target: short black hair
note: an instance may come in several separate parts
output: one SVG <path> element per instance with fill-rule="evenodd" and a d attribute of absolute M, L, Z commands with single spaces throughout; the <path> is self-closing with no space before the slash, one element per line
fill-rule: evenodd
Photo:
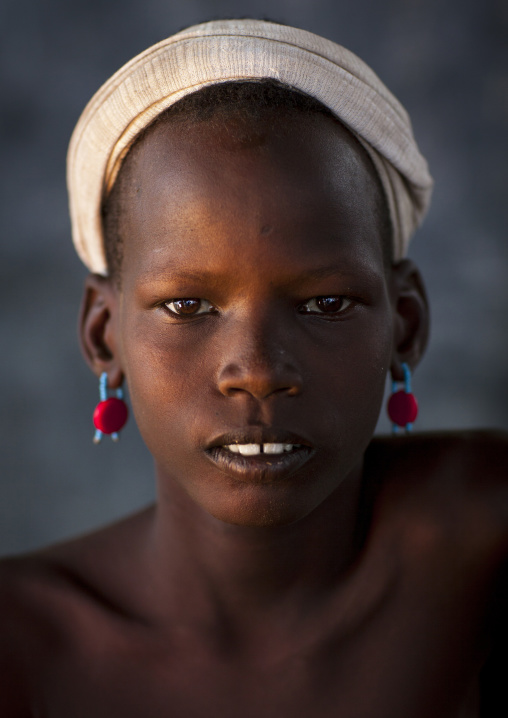
<path fill-rule="evenodd" d="M 133 154 L 133 150 L 139 147 L 146 136 L 159 124 L 170 122 L 184 122 L 190 125 L 213 121 L 222 122 L 233 114 L 243 116 L 254 124 L 268 111 L 275 110 L 283 112 L 301 112 L 307 115 L 319 113 L 329 117 L 336 122 L 341 122 L 326 106 L 316 99 L 294 88 L 272 79 L 267 78 L 262 80 L 232 81 L 210 85 L 186 96 L 165 110 L 140 132 L 132 145 L 120 169 L 112 189 L 102 204 L 102 222 L 108 275 L 120 284 L 123 253 L 123 239 L 120 226 L 120 218 L 126 193 L 129 159 Z M 386 197 L 376 169 L 375 174 L 378 181 L 377 221 L 380 228 L 384 263 L 387 270 L 393 261 L 392 226 Z M 372 161 L 365 149 L 358 143 L 363 153 Z"/>

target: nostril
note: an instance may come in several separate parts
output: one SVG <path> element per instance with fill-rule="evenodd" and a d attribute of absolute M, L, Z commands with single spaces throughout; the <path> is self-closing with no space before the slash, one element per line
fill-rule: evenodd
<path fill-rule="evenodd" d="M 243 393 L 245 390 L 242 389 L 237 387 L 226 387 L 225 391 L 221 392 L 224 393 L 228 396 L 232 396 Z"/>
<path fill-rule="evenodd" d="M 269 366 L 250 366 L 227 365 L 220 373 L 218 387 L 222 394 L 229 397 L 245 394 L 251 395 L 257 399 L 265 399 L 275 394 L 291 396 L 296 396 L 301 392 L 302 386 L 301 376 L 295 369 L 286 363 L 282 366 L 274 364 Z"/>

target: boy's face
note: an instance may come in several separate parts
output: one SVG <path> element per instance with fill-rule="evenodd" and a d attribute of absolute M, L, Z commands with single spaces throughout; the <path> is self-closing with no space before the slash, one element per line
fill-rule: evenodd
<path fill-rule="evenodd" d="M 325 116 L 294 113 L 281 118 L 271 114 L 254 126 L 236 117 L 226 123 L 162 124 L 150 133 L 134 154 L 121 228 L 125 243 L 121 289 L 116 290 L 111 322 L 115 360 L 126 377 L 138 426 L 156 462 L 162 497 L 174 481 L 210 514 L 228 523 L 254 526 L 287 524 L 306 516 L 332 493 L 351 472 L 358 468 L 376 425 L 393 346 L 393 316 L 390 280 L 384 267 L 377 208 L 379 190 L 369 161 L 346 129 Z M 236 444 L 263 444 L 268 453 L 244 457 L 233 449 Z"/>

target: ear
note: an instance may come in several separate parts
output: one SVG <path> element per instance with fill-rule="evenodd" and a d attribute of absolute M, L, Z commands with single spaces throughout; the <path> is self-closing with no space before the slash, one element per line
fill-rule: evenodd
<path fill-rule="evenodd" d="M 402 368 L 402 363 L 406 363 L 413 369 L 419 362 L 427 346 L 429 330 L 429 309 L 427 296 L 424 284 L 419 271 L 415 264 L 409 259 L 404 259 L 392 266 L 391 286 L 392 304 L 394 312 L 394 328 L 391 370 L 393 379 L 397 381 L 403 381 L 404 375 Z"/>
<path fill-rule="evenodd" d="M 123 382 L 123 373 L 119 363 L 116 331 L 118 316 L 118 291 L 107 277 L 94 274 L 89 274 L 85 281 L 84 293 L 79 318 L 79 333 L 81 349 L 86 361 L 94 373 L 99 376 L 105 371 L 108 375 L 108 385 L 112 388 L 118 388 Z"/>

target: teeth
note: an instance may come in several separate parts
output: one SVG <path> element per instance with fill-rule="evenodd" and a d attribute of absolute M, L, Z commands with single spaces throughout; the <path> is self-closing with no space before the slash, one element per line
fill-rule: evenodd
<path fill-rule="evenodd" d="M 244 456 L 251 456 L 258 455 L 262 453 L 267 454 L 280 454 L 291 451 L 299 445 L 278 443 L 266 443 L 262 444 L 231 444 L 224 447 L 233 453 L 240 454 Z"/>
<path fill-rule="evenodd" d="M 267 443 L 263 445 L 263 453 L 270 454 L 282 454 L 285 450 L 287 451 L 291 449 L 292 445 L 285 445 L 281 443 Z M 288 449 L 286 449 L 286 446 L 291 447 Z"/>
<path fill-rule="evenodd" d="M 252 456 L 257 455 L 261 453 L 261 448 L 259 444 L 238 444 L 234 445 L 230 445 L 227 447 L 231 450 L 244 456 Z"/>

